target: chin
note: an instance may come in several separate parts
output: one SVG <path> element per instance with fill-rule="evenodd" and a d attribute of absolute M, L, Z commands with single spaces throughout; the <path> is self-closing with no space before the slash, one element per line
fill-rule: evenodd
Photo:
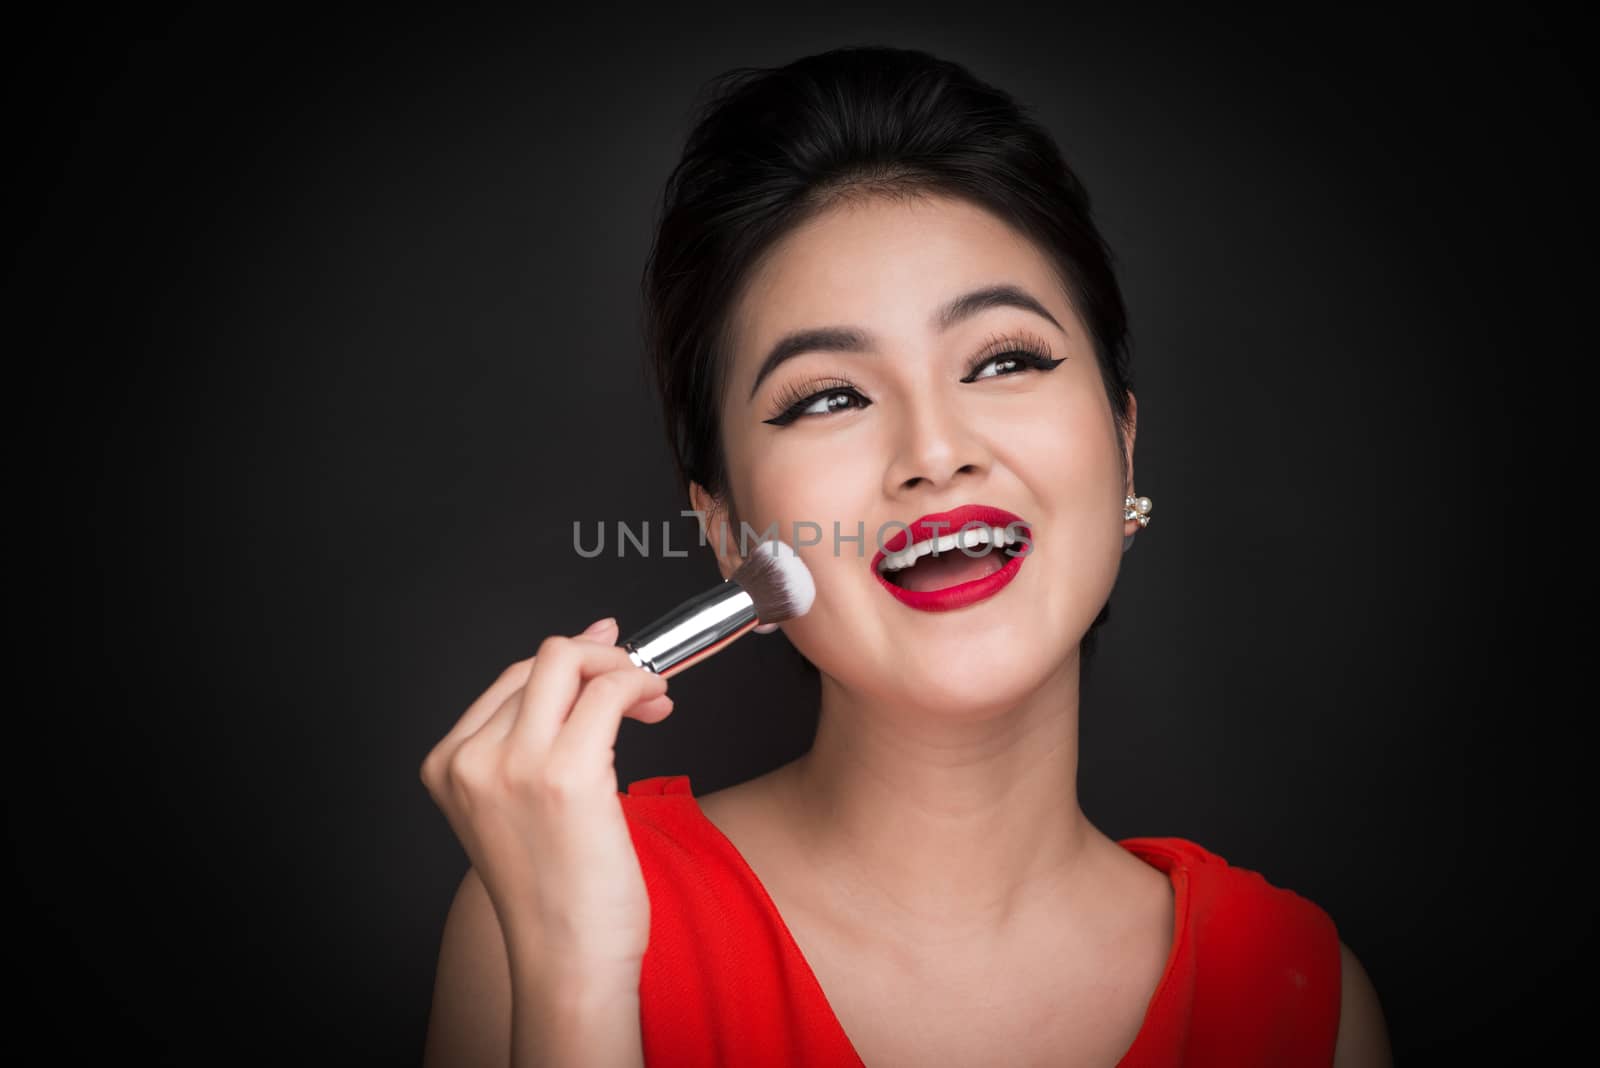
<path fill-rule="evenodd" d="M 895 699 L 937 716 L 984 718 L 1009 711 L 1038 689 L 1060 665 L 1068 651 L 1062 649 L 1059 656 L 1049 656 L 1043 644 L 1017 642 L 1013 637 L 969 635 L 920 641 L 915 648 L 903 649 L 896 655 L 891 672 L 879 671 L 874 690 L 894 693 Z"/>
<path fill-rule="evenodd" d="M 990 603 L 948 613 L 909 613 L 875 590 L 864 600 L 838 595 L 829 604 L 836 610 L 815 612 L 785 628 L 796 649 L 821 671 L 846 689 L 892 705 L 905 705 L 956 718 L 982 718 L 1002 714 L 1028 698 L 1076 655 L 1078 643 L 1099 605 L 1028 596 L 1024 588 L 1014 587 Z M 1048 584 L 1056 578 L 1042 573 L 1036 577 Z M 819 607 L 825 594 L 819 581 Z M 885 625 L 883 617 L 892 618 L 896 626 Z"/>

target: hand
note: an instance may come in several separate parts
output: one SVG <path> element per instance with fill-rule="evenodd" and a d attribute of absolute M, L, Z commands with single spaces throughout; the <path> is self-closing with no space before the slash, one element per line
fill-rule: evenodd
<path fill-rule="evenodd" d="M 672 712 L 666 679 L 633 664 L 616 642 L 616 620 L 605 618 L 575 637 L 550 636 L 541 643 L 535 657 L 512 664 L 471 706 L 422 762 L 421 779 L 455 831 L 493 902 L 514 968 L 521 952 L 537 952 L 541 970 L 584 978 L 638 974 L 649 937 L 649 898 L 619 798 L 613 751 L 622 716 L 656 724 Z"/>

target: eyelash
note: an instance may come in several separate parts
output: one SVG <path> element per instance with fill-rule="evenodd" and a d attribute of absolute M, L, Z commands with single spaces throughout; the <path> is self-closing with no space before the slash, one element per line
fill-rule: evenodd
<path fill-rule="evenodd" d="M 961 382 L 972 382 L 977 371 L 1003 358 L 1014 358 L 1024 367 L 1044 371 L 1052 370 L 1066 358 L 1053 358 L 1048 343 L 1031 335 L 998 338 L 985 345 L 978 356 L 971 361 Z M 803 409 L 827 395 L 853 393 L 868 405 L 873 403 L 860 396 L 853 383 L 841 378 L 830 377 L 810 380 L 798 385 L 789 384 L 782 388 L 773 405 L 778 413 L 764 422 L 783 427 L 803 417 L 813 417 L 822 413 L 803 413 Z M 1005 377 L 1021 372 L 1013 371 L 986 377 Z"/>

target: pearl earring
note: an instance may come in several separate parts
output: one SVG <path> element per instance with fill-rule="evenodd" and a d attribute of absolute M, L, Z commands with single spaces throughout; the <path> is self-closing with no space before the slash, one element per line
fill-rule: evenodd
<path fill-rule="evenodd" d="M 1125 511 L 1124 520 L 1138 520 L 1142 529 L 1148 526 L 1152 504 L 1149 497 L 1140 497 L 1136 498 L 1130 495 L 1125 498 L 1124 507 Z"/>

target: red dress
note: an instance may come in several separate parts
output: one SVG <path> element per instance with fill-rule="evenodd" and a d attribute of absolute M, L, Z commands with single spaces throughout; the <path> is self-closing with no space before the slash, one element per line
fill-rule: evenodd
<path fill-rule="evenodd" d="M 638 779 L 619 795 L 651 900 L 651 929 L 640 984 L 643 1049 L 647 1066 L 857 1066 L 863 1064 L 768 893 L 729 839 L 704 815 L 685 775 Z M 1175 938 L 1167 965 L 1123 1066 L 1329 1066 L 1332 1061 L 1340 1004 L 1340 944 L 1334 923 L 1319 906 L 1184 839 L 1135 837 L 1119 844 L 1169 876 L 1175 892 Z"/>

